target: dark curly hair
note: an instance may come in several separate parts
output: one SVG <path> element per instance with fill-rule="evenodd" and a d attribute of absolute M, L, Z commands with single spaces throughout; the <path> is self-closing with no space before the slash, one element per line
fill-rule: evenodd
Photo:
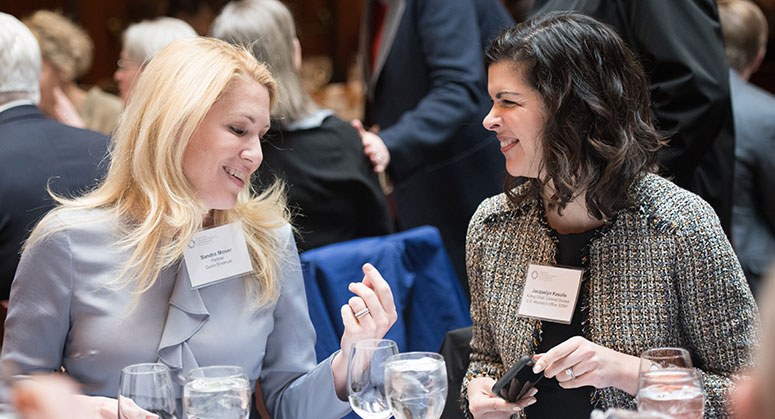
<path fill-rule="evenodd" d="M 657 171 L 657 150 L 665 143 L 652 124 L 648 82 L 644 70 L 624 42 L 612 28 L 589 17 L 577 13 L 560 12 L 544 14 L 501 32 L 492 42 L 486 53 L 486 66 L 501 62 L 513 62 L 515 72 L 521 72 L 528 84 L 541 95 L 548 116 L 543 133 L 543 160 L 539 171 L 543 177 L 532 182 L 532 193 L 540 193 L 550 181 L 556 192 L 547 200 L 550 208 L 557 207 L 560 212 L 581 192 L 586 192 L 586 205 L 590 215 L 599 219 L 611 218 L 617 211 L 628 206 L 626 196 L 629 185 L 643 173 Z M 507 196 L 515 203 L 525 197 L 516 195 L 513 189 L 520 180 L 507 175 L 504 187 Z"/>

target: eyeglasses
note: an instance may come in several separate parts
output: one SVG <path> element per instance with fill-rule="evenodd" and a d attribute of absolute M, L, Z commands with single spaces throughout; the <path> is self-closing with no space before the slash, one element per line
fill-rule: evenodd
<path fill-rule="evenodd" d="M 134 61 L 128 60 L 118 59 L 120 60 L 117 60 L 116 64 L 119 70 L 127 70 L 134 67 L 139 67 L 139 64 Z"/>

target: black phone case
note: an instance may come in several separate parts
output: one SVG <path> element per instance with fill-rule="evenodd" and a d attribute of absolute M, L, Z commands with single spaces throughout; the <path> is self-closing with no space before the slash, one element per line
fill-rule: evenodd
<path fill-rule="evenodd" d="M 538 382 L 543 378 L 543 372 L 537 374 L 532 371 L 532 367 L 535 363 L 530 355 L 525 355 L 504 374 L 492 387 L 492 392 L 496 395 L 510 402 L 514 402 L 520 399 Z"/>

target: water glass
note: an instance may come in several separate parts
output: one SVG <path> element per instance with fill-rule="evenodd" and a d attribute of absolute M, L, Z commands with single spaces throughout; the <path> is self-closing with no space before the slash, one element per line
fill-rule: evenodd
<path fill-rule="evenodd" d="M 238 366 L 210 366 L 190 370 L 185 383 L 183 397 L 184 410 L 188 419 L 247 419 L 250 413 L 251 391 L 250 383 L 243 369 Z"/>
<path fill-rule="evenodd" d="M 437 353 L 419 352 L 409 352 L 404 354 L 394 355 L 388 358 L 385 367 L 385 389 L 388 396 L 388 402 L 392 412 L 396 419 L 437 419 L 442 415 L 447 393 L 447 378 L 446 367 L 443 357 Z"/>
<path fill-rule="evenodd" d="M 172 419 L 176 417 L 175 407 L 176 403 L 172 387 L 169 371 L 165 365 L 156 363 L 143 363 L 124 367 L 121 371 L 118 396 L 118 419 L 146 418 L 149 413 L 157 415 L 161 419 Z"/>
<path fill-rule="evenodd" d="M 397 344 L 393 340 L 381 339 L 367 339 L 355 343 L 351 348 L 348 364 L 347 383 L 347 391 L 350 404 L 356 414 L 365 419 L 388 419 L 391 415 L 385 391 L 385 365 L 388 357 L 398 354 Z"/>
<path fill-rule="evenodd" d="M 691 360 L 687 351 L 680 348 L 658 348 L 646 351 L 642 354 L 638 382 L 638 391 L 637 398 L 638 410 L 643 412 L 654 411 L 662 413 L 678 419 L 699 419 L 703 417 L 705 399 L 701 374 L 697 369 L 691 368 Z"/>

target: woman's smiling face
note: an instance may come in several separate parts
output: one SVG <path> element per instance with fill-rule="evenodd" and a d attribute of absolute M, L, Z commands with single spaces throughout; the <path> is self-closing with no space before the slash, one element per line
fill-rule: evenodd
<path fill-rule="evenodd" d="M 250 181 L 250 176 L 260 165 L 263 157 L 260 142 L 261 137 L 268 131 L 270 122 L 270 100 L 267 88 L 254 80 L 242 80 L 235 83 L 210 109 L 195 131 L 184 152 L 183 161 L 183 173 L 195 190 L 197 197 L 206 209 L 231 209 L 236 205 L 238 195 Z"/>
<path fill-rule="evenodd" d="M 488 92 L 494 104 L 482 123 L 487 130 L 495 132 L 506 160 L 506 170 L 511 176 L 537 178 L 543 157 L 542 149 L 543 133 L 546 123 L 544 104 L 540 95 L 526 82 L 519 64 L 515 64 L 509 61 L 500 61 L 490 65 L 488 71 Z"/>

